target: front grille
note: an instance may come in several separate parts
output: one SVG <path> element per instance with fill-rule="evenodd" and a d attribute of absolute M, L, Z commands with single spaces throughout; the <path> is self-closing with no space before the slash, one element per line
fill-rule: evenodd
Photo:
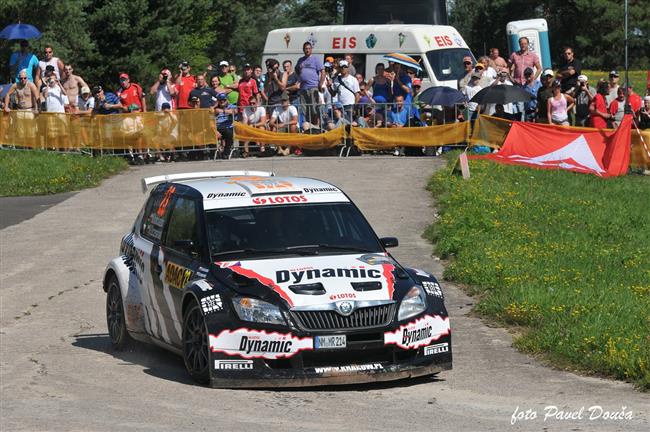
<path fill-rule="evenodd" d="M 299 327 L 304 330 L 335 330 L 366 329 L 386 326 L 390 323 L 395 313 L 396 303 L 358 308 L 349 316 L 342 316 L 338 312 L 330 310 L 320 311 L 291 311 L 291 316 Z"/>

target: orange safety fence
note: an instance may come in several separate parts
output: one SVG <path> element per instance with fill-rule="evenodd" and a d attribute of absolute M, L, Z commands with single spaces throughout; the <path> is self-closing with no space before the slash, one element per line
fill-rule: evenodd
<path fill-rule="evenodd" d="M 475 123 L 473 133 L 469 141 L 474 145 L 483 145 L 495 148 L 500 148 L 503 144 L 512 124 L 512 121 L 502 119 L 485 115 L 480 115 Z M 631 150 L 630 167 L 635 168 L 650 169 L 650 130 L 642 130 L 638 131 L 633 127 L 631 131 Z M 573 127 L 566 127 L 571 130 L 576 131 L 592 132 L 595 128 Z"/>
<path fill-rule="evenodd" d="M 406 128 L 361 128 L 355 127 L 351 128 L 351 137 L 358 148 L 362 150 L 384 150 L 393 148 L 398 146 L 403 147 L 432 147 L 450 145 L 459 143 L 463 144 L 467 141 L 469 134 L 469 122 L 453 123 L 443 125 Z"/>
<path fill-rule="evenodd" d="M 125 149 L 130 148 L 136 150 L 186 148 L 217 143 L 216 128 L 212 111 L 207 109 L 183 110 L 171 112 L 153 112 L 105 115 L 89 115 L 45 112 L 38 114 L 28 111 L 13 111 L 0 115 L 0 145 L 47 149 L 53 148 L 64 149 L 78 149 L 82 148 L 101 149 Z"/>
<path fill-rule="evenodd" d="M 299 147 L 305 149 L 313 150 L 331 148 L 343 142 L 345 138 L 345 129 L 343 126 L 321 134 L 286 133 L 280 132 L 274 132 L 249 126 L 239 122 L 235 122 L 235 138 L 241 142 L 254 142 L 258 144 L 270 144 Z"/>

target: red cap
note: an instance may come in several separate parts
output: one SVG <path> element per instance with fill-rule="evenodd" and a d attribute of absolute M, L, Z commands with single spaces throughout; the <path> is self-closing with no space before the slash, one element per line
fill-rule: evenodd
<path fill-rule="evenodd" d="M 119 76 L 120 79 L 124 78 L 129 79 L 129 75 L 126 73 L 121 73 Z"/>

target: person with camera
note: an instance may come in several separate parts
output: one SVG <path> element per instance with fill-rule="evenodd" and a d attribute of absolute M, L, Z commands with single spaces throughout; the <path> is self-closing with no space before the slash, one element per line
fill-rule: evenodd
<path fill-rule="evenodd" d="M 269 109 L 274 109 L 276 106 L 281 104 L 281 97 L 287 85 L 288 74 L 281 74 L 279 70 L 280 66 L 279 62 L 275 59 L 267 59 L 266 62 L 267 71 L 262 90 L 262 97 Z"/>
<path fill-rule="evenodd" d="M 42 100 L 44 101 L 45 111 L 50 112 L 61 113 L 65 113 L 65 105 L 68 104 L 68 101 L 65 89 L 56 76 L 54 72 L 48 72 L 44 78 L 45 86 L 42 91 Z"/>
<path fill-rule="evenodd" d="M 351 123 L 354 117 L 354 106 L 359 102 L 360 94 L 359 82 L 349 71 L 349 64 L 347 60 L 342 60 L 339 62 L 340 74 L 335 77 L 330 85 L 328 85 L 328 90 L 332 96 L 336 95 L 338 101 L 343 107 L 345 118 L 347 120 Z"/>
<path fill-rule="evenodd" d="M 39 96 L 37 87 L 28 78 L 28 74 L 26 69 L 19 71 L 18 77 L 19 81 L 11 85 L 4 98 L 4 108 L 5 112 L 9 112 L 12 110 L 38 112 L 38 102 Z"/>
<path fill-rule="evenodd" d="M 639 111 L 638 118 L 638 125 L 639 129 L 650 129 L 650 96 L 645 96 L 643 99 L 643 105 Z"/>
<path fill-rule="evenodd" d="M 175 97 L 177 93 L 176 87 L 172 79 L 171 71 L 166 68 L 161 70 L 157 81 L 150 87 L 150 95 L 155 96 L 155 111 L 159 112 L 163 110 L 163 104 L 168 104 L 172 111 L 175 107 Z"/>
<path fill-rule="evenodd" d="M 577 83 L 575 91 L 575 126 L 584 127 L 590 127 L 590 110 L 589 108 L 596 94 L 595 89 L 591 88 L 589 85 L 587 76 L 582 74 L 577 77 Z"/>
<path fill-rule="evenodd" d="M 128 109 L 132 105 L 136 104 L 141 112 L 146 112 L 147 110 L 146 102 L 142 88 L 139 84 L 131 81 L 129 76 L 126 72 L 119 75 L 120 84 L 120 88 L 116 93 L 124 107 Z"/>
<path fill-rule="evenodd" d="M 117 96 L 113 93 L 104 91 L 103 87 L 99 85 L 93 87 L 92 94 L 95 99 L 95 105 L 93 113 L 102 115 L 122 113 L 125 109 Z"/>
<path fill-rule="evenodd" d="M 190 109 L 191 107 L 189 101 L 190 92 L 196 87 L 196 79 L 191 73 L 191 69 L 190 64 L 186 61 L 182 61 L 179 65 L 179 73 L 175 80 L 176 90 L 176 97 L 177 103 L 176 105 L 177 109 Z"/>

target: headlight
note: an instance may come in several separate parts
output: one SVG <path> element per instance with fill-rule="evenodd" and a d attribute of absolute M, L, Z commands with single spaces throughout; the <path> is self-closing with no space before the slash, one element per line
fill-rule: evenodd
<path fill-rule="evenodd" d="M 416 315 L 422 312 L 426 309 L 426 295 L 422 287 L 418 286 L 413 286 L 402 300 L 398 314 L 398 320 L 401 321 Z"/>
<path fill-rule="evenodd" d="M 233 299 L 233 305 L 240 319 L 246 321 L 262 323 L 286 325 L 286 321 L 278 307 L 269 303 L 258 299 L 243 297 L 237 297 Z"/>

